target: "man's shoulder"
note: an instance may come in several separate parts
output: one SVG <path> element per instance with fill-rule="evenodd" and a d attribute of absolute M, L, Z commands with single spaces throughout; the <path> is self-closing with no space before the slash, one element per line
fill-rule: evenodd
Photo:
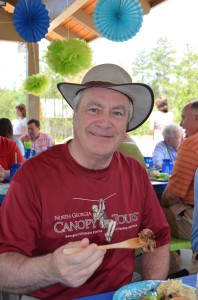
<path fill-rule="evenodd" d="M 180 149 L 190 149 L 198 151 L 198 131 L 197 133 L 191 136 L 190 136 L 183 141 L 180 147 Z"/>

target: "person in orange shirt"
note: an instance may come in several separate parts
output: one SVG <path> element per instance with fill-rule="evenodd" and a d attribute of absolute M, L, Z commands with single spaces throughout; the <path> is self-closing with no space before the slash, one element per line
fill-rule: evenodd
<path fill-rule="evenodd" d="M 171 176 L 162 196 L 162 201 L 163 209 L 169 224 L 173 236 L 179 237 L 190 240 L 192 236 L 192 226 L 194 206 L 194 178 L 196 170 L 198 166 L 198 100 L 194 100 L 186 104 L 182 110 L 181 121 L 180 125 L 185 129 L 185 138 L 178 151 Z M 198 273 L 198 256 L 196 252 L 193 255 L 192 265 L 190 269 L 190 274 Z M 182 265 L 179 257 L 177 254 L 177 269 L 182 269 Z M 172 257 L 177 253 L 172 253 Z"/>

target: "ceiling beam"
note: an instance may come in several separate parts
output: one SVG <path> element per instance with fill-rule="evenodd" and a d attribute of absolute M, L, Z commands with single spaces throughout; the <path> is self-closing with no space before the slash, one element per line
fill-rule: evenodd
<path fill-rule="evenodd" d="M 71 17 L 74 20 L 85 28 L 92 32 L 98 37 L 102 37 L 100 33 L 97 30 L 94 23 L 93 17 L 87 13 L 80 9 L 79 10 L 72 14 Z"/>
<path fill-rule="evenodd" d="M 77 0 L 71 4 L 58 16 L 52 21 L 51 22 L 49 27 L 48 32 L 50 32 L 52 31 L 75 12 L 83 6 L 87 1 L 88 0 Z"/>
<path fill-rule="evenodd" d="M 15 27 L 13 23 L 13 15 L 5 12 L 0 11 L 0 21 L 1 19 L 0 26 L 0 40 L 6 41 L 21 42 L 25 42 L 16 31 Z"/>
<path fill-rule="evenodd" d="M 160 4 L 164 3 L 169 0 L 156 0 L 151 3 L 151 8 L 155 8 L 154 7 L 159 5 Z"/>
<path fill-rule="evenodd" d="M 69 38 L 67 37 L 72 38 L 78 38 L 78 36 L 74 33 L 69 30 L 69 31 L 63 26 L 61 25 L 57 27 L 52 31 L 56 34 L 61 38 L 67 38 L 65 37 Z"/>
<path fill-rule="evenodd" d="M 13 6 L 17 6 L 16 5 L 18 1 L 19 0 L 6 0 L 6 2 L 7 2 Z"/>

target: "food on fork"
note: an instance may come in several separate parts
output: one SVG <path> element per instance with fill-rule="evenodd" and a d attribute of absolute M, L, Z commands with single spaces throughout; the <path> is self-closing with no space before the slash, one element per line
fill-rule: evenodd
<path fill-rule="evenodd" d="M 152 253 L 154 250 L 155 247 L 156 249 L 156 244 L 155 237 L 153 233 L 150 229 L 143 229 L 139 234 L 138 232 L 139 239 L 146 244 L 143 246 L 142 247 L 142 251 L 145 252 L 151 251 Z"/>

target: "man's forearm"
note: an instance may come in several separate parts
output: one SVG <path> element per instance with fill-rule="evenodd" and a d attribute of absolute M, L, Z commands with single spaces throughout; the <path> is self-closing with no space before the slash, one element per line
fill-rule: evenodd
<path fill-rule="evenodd" d="M 0 255 L 0 291 L 7 291 L 18 294 L 23 294 L 38 290 L 45 287 L 56 283 L 50 276 L 50 272 L 49 268 L 51 257 L 50 259 L 51 254 L 40 257 L 34 258 L 30 258 L 22 255 L 18 253 L 14 253 L 10 252 L 11 253 L 5 253 Z"/>
<path fill-rule="evenodd" d="M 168 191 L 166 187 L 165 189 L 162 196 L 162 206 L 165 207 L 169 207 L 179 202 L 180 200 L 180 198 L 176 195 L 172 193 L 169 190 Z"/>
<path fill-rule="evenodd" d="M 169 251 L 169 244 L 168 244 L 161 247 L 157 248 L 152 252 L 143 253 L 142 258 L 142 276 L 144 280 L 165 280 L 167 277 L 169 269 L 170 252 Z"/>

